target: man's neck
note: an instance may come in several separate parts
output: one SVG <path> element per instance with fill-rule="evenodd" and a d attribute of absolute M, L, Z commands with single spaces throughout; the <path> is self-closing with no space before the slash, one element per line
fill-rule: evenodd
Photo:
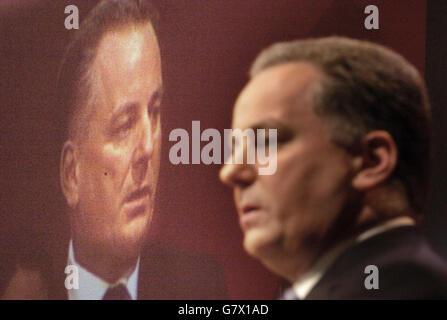
<path fill-rule="evenodd" d="M 378 226 L 385 224 L 389 221 L 394 220 L 400 217 L 406 217 L 414 223 L 414 219 L 406 212 L 411 213 L 411 210 L 401 210 L 399 215 L 393 216 L 389 214 L 378 212 L 369 206 L 365 206 L 353 220 L 346 219 L 340 222 L 331 234 L 329 233 L 324 241 L 311 247 L 306 247 L 306 250 L 301 250 L 299 253 L 295 252 L 271 252 L 267 259 L 263 260 L 264 265 L 272 271 L 288 280 L 290 283 L 294 283 L 316 263 L 316 261 L 326 253 L 339 245 L 357 238 L 361 234 Z"/>
<path fill-rule="evenodd" d="M 73 239 L 73 248 L 74 258 L 77 263 L 88 271 L 110 284 L 114 284 L 124 277 L 128 277 L 134 270 L 138 260 L 138 256 L 134 257 L 125 257 L 115 256 L 107 252 L 101 252 L 98 250 L 89 250 L 79 242 Z"/>

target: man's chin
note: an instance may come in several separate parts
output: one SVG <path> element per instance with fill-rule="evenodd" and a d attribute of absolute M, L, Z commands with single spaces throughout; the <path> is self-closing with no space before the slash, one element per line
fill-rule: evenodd
<path fill-rule="evenodd" d="M 134 219 L 125 225 L 122 230 L 122 234 L 124 238 L 128 239 L 129 242 L 138 242 L 140 243 L 144 237 L 148 226 L 148 217 L 139 217 Z"/>
<path fill-rule="evenodd" d="M 244 237 L 243 245 L 246 252 L 251 256 L 256 258 L 261 259 L 271 254 L 274 249 L 276 241 L 274 235 L 270 232 L 265 231 L 267 230 L 258 229 L 254 229 L 245 232 Z"/>
<path fill-rule="evenodd" d="M 136 259 L 140 254 L 140 250 L 142 246 L 143 236 L 135 236 L 121 235 L 114 243 L 114 247 L 109 249 L 113 251 L 113 255 L 118 259 L 125 259 L 123 260 Z"/>
<path fill-rule="evenodd" d="M 148 224 L 148 217 L 140 216 L 142 217 L 137 217 L 129 222 L 121 228 L 119 234 L 116 238 L 114 251 L 118 253 L 119 252 L 124 255 L 138 256 L 144 240 Z"/>
<path fill-rule="evenodd" d="M 144 232 L 150 220 L 150 214 L 141 214 L 139 215 L 134 217 L 128 221 L 127 222 L 123 227 L 123 232 L 129 234 L 135 233 L 139 234 Z"/>

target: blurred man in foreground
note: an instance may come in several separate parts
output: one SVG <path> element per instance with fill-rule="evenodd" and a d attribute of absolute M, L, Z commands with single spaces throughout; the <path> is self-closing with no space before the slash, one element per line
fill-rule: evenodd
<path fill-rule="evenodd" d="M 293 286 L 284 294 L 283 299 L 398 299 L 445 298 L 447 294 L 447 269 L 441 260 L 431 249 L 417 226 L 424 208 L 429 176 L 430 141 L 430 111 L 424 83 L 416 69 L 401 56 L 381 46 L 366 42 L 336 37 L 275 44 L 262 52 L 251 66 L 250 79 L 235 103 L 232 125 L 233 129 L 277 128 L 277 171 L 272 175 L 258 175 L 258 164 L 225 164 L 221 170 L 220 180 L 234 189 L 234 197 L 244 238 L 243 244 L 246 251 L 275 273 L 287 279 Z"/>

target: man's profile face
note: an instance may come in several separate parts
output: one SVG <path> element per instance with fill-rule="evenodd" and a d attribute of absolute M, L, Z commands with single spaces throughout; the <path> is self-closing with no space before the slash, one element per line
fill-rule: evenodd
<path fill-rule="evenodd" d="M 99 44 L 96 58 L 93 64 L 95 104 L 89 117 L 88 132 L 85 139 L 79 143 L 78 167 L 79 171 L 79 198 L 78 209 L 74 217 L 74 241 L 88 247 L 120 255 L 137 256 L 147 226 L 152 216 L 159 169 L 161 133 L 159 108 L 161 96 L 162 82 L 159 46 L 153 29 L 146 26 L 132 26 L 106 33 Z"/>
<path fill-rule="evenodd" d="M 320 72 L 310 64 L 302 63 L 288 63 L 268 68 L 256 75 L 246 86 L 236 101 L 232 125 L 233 129 L 262 128 L 277 129 L 277 171 L 272 175 L 258 175 L 257 164 L 246 164 L 242 165 L 226 164 L 220 172 L 220 177 L 223 182 L 233 187 L 240 225 L 244 234 L 244 247 L 249 254 L 259 258 L 274 256 L 278 253 L 306 261 L 325 244 L 324 241 L 347 202 L 351 193 L 350 180 L 352 169 L 352 157 L 346 152 L 331 141 L 322 119 L 313 112 L 312 101 L 314 87 L 322 77 Z"/>

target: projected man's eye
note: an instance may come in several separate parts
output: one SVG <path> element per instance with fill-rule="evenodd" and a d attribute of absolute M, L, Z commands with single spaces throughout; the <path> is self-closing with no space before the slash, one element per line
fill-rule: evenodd
<path fill-rule="evenodd" d="M 126 115 L 127 116 L 123 116 L 123 118 L 119 120 L 115 127 L 115 131 L 116 133 L 124 135 L 125 134 L 133 127 L 135 121 L 133 117 Z"/>

